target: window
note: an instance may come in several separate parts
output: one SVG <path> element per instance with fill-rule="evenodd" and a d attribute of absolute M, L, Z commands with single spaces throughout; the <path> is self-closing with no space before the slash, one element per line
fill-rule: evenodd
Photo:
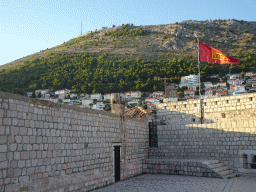
<path fill-rule="evenodd" d="M 219 104 L 217 103 L 219 102 L 215 101 L 215 105 Z"/>
<path fill-rule="evenodd" d="M 226 100 L 226 104 L 229 104 L 229 100 Z"/>
<path fill-rule="evenodd" d="M 222 118 L 225 118 L 225 113 L 221 113 Z"/>
<path fill-rule="evenodd" d="M 197 104 L 195 102 L 194 107 L 197 107 Z"/>
<path fill-rule="evenodd" d="M 195 118 L 192 118 L 192 122 L 195 122 Z"/>
<path fill-rule="evenodd" d="M 176 110 L 176 105 L 174 105 L 173 106 Z"/>
<path fill-rule="evenodd" d="M 240 103 L 240 99 L 237 99 L 237 102 Z"/>
<path fill-rule="evenodd" d="M 204 106 L 208 105 L 206 104 L 208 103 L 204 102 Z"/>
<path fill-rule="evenodd" d="M 186 108 L 186 106 L 188 105 L 184 104 L 184 108 Z"/>
<path fill-rule="evenodd" d="M 253 101 L 253 98 L 251 97 L 250 96 L 249 101 Z"/>

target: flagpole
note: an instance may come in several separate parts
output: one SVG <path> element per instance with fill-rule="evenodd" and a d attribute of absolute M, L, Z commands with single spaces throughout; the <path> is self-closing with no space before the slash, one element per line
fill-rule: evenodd
<path fill-rule="evenodd" d="M 200 74 L 200 59 L 199 61 L 200 52 L 199 37 L 198 38 L 198 64 L 199 78 L 199 93 L 200 107 L 200 120 L 202 125 L 202 110 L 201 95 L 201 89 Z"/>

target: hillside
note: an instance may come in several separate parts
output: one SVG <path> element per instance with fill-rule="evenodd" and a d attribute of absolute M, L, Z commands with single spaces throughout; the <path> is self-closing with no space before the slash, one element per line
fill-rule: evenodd
<path fill-rule="evenodd" d="M 239 58 L 242 64 L 238 65 L 224 65 L 201 63 L 201 81 L 210 81 L 209 74 L 218 74 L 222 77 L 229 72 L 229 67 L 231 67 L 231 73 L 239 73 L 249 71 L 255 71 L 256 63 L 255 40 L 256 22 L 233 21 L 185 21 L 180 23 L 155 26 L 144 26 L 136 27 L 132 25 L 125 25 L 117 27 L 105 28 L 99 31 L 93 31 L 71 40 L 59 46 L 54 47 L 26 57 L 14 62 L 1 66 L 0 75 L 0 90 L 25 95 L 27 91 L 32 91 L 36 89 L 49 89 L 54 90 L 66 88 L 71 89 L 78 93 L 86 92 L 91 93 L 99 92 L 103 93 L 112 92 L 121 92 L 133 90 L 147 91 L 160 90 L 164 90 L 163 83 L 157 79 L 164 76 L 177 78 L 171 81 L 178 83 L 181 76 L 198 73 L 197 62 L 198 47 L 196 38 L 199 37 L 202 42 L 210 46 L 215 47 L 228 56 Z"/>
<path fill-rule="evenodd" d="M 80 54 L 86 52 L 99 54 L 108 53 L 108 59 L 134 59 L 139 58 L 145 60 L 168 60 L 174 58 L 186 58 L 197 59 L 197 54 L 198 50 L 196 38 L 199 37 L 202 42 L 208 45 L 219 49 L 226 54 L 232 57 L 237 57 L 244 58 L 246 54 L 256 54 L 256 40 L 255 36 L 256 30 L 256 22 L 252 22 L 233 20 L 220 20 L 198 21 L 192 21 L 190 20 L 172 24 L 148 26 L 134 26 L 129 24 L 121 26 L 109 28 L 103 28 L 100 30 L 93 31 L 73 39 L 63 44 L 34 54 L 0 66 L 0 69 L 22 64 L 25 61 L 43 57 L 52 52 L 61 51 L 69 54 L 74 53 Z"/>

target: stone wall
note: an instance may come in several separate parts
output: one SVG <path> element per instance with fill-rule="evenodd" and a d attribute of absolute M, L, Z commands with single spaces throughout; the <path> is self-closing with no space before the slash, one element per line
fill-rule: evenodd
<path fill-rule="evenodd" d="M 146 118 L 139 120 L 124 118 L 117 115 L 106 112 L 87 109 L 83 109 L 67 105 L 50 103 L 51 102 L 32 99 L 17 95 L 0 92 L 0 191 L 56 191 L 60 192 L 69 191 L 87 191 L 99 187 L 110 184 L 115 182 L 114 172 L 113 145 L 121 145 L 121 180 L 142 173 L 142 160 L 146 158 L 148 154 L 148 123 Z"/>
<path fill-rule="evenodd" d="M 161 122 L 158 126 L 158 149 L 161 154 L 161 158 L 194 159 L 214 159 L 222 161 L 231 168 L 242 172 L 246 172 L 243 158 L 243 154 L 256 154 L 256 94 L 248 94 L 204 99 L 202 102 L 203 110 L 203 122 L 201 125 L 200 104 L 199 100 L 164 103 L 157 105 L 157 114 Z M 154 153 L 150 153 L 150 157 L 154 157 Z"/>

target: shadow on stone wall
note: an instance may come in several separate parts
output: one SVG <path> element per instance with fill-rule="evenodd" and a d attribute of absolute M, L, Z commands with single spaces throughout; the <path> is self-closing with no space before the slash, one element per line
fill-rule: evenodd
<path fill-rule="evenodd" d="M 256 121 L 246 117 L 246 113 L 240 113 L 240 116 L 235 116 L 235 112 L 230 112 L 230 119 L 222 113 L 215 113 L 214 119 L 203 119 L 204 124 L 200 124 L 200 116 L 188 114 L 181 112 L 171 111 L 162 108 L 158 115 L 158 124 L 157 128 L 158 142 L 158 148 L 149 148 L 149 158 L 164 159 L 201 159 L 218 160 L 222 162 L 230 168 L 242 171 L 247 171 L 244 169 L 252 169 L 248 163 L 256 163 L 250 159 L 246 159 L 244 154 L 249 155 L 256 155 L 256 142 L 255 125 Z M 210 117 L 209 112 L 206 116 Z"/>

